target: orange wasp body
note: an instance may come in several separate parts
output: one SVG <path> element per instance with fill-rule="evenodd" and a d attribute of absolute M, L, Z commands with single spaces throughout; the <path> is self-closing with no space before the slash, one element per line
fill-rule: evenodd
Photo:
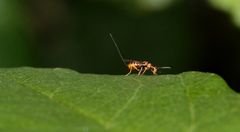
<path fill-rule="evenodd" d="M 155 66 L 154 66 L 150 63 L 147 61 L 142 61 L 132 60 L 128 60 L 128 62 L 127 66 L 129 70 L 129 73 L 125 75 L 128 75 L 134 70 L 138 71 L 138 75 L 143 75 L 147 70 L 151 70 L 151 72 L 155 75 L 157 75 L 157 72 L 159 68 Z"/>
<path fill-rule="evenodd" d="M 116 47 L 119 54 L 124 64 L 128 67 L 129 71 L 126 75 L 127 76 L 134 70 L 138 71 L 138 75 L 142 75 L 148 70 L 150 70 L 151 71 L 153 75 L 157 75 L 158 69 L 169 69 L 172 67 L 158 67 L 154 66 L 150 63 L 147 61 L 130 60 L 128 60 L 124 59 L 120 51 L 120 50 L 117 45 L 112 35 L 110 34 L 112 33 L 109 34 Z"/>

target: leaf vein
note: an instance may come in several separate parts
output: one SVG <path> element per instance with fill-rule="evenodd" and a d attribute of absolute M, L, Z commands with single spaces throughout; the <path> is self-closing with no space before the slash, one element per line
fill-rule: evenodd
<path fill-rule="evenodd" d="M 121 115 L 124 110 L 127 109 L 128 106 L 132 103 L 135 98 L 136 98 L 137 94 L 142 86 L 142 84 L 139 80 L 135 79 L 132 80 L 134 80 L 139 83 L 138 84 L 138 85 L 136 89 L 133 94 L 128 100 L 122 107 L 122 108 L 119 109 L 106 124 L 106 128 L 108 129 L 112 127 L 112 122 Z"/>
<path fill-rule="evenodd" d="M 196 118 L 195 114 L 194 105 L 192 101 L 191 102 L 190 91 L 189 87 L 185 84 L 183 77 L 182 79 L 182 76 L 179 76 L 181 85 L 186 89 L 186 94 L 189 104 L 188 102 L 188 107 L 190 115 L 190 125 L 188 129 L 188 132 L 194 132 L 196 127 Z"/>
<path fill-rule="evenodd" d="M 77 107 L 73 104 L 62 100 L 56 99 L 52 96 L 52 93 L 49 93 L 38 90 L 37 86 L 36 88 L 28 85 L 24 83 L 20 82 L 14 78 L 10 79 L 12 80 L 18 84 L 24 86 L 22 87 L 31 89 L 37 93 L 41 94 L 41 95 L 46 97 L 50 100 L 54 102 L 62 107 L 65 107 L 66 109 L 70 109 L 70 110 L 78 115 L 82 118 L 82 116 L 84 116 L 93 120 L 97 123 L 101 125 L 104 128 L 106 128 L 105 123 L 106 122 L 98 118 L 91 113 L 89 113 L 86 111 L 78 107 Z"/>

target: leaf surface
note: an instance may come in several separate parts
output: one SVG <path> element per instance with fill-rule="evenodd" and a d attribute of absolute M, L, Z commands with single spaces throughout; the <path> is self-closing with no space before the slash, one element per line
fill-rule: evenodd
<path fill-rule="evenodd" d="M 81 74 L 71 70 L 58 68 L 54 69 L 16 68 L 12 69 L 0 69 L 0 131 L 9 132 L 64 132 L 68 131 L 73 132 L 102 132 L 154 132 L 158 131 L 163 132 L 204 132 L 208 131 L 225 132 L 233 132 L 240 131 L 240 96 L 229 88 L 222 78 L 212 73 L 187 72 L 176 75 L 144 76 L 139 77 L 135 75 L 128 76 Z"/>

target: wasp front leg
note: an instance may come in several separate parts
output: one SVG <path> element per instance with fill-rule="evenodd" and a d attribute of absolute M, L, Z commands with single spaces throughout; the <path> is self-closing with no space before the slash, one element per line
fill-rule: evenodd
<path fill-rule="evenodd" d="M 131 70 L 141 71 L 133 64 L 128 64 L 129 73 L 125 75 L 127 76 L 133 71 Z"/>
<path fill-rule="evenodd" d="M 131 74 L 132 70 L 132 66 L 130 69 L 129 67 L 129 72 L 124 76 L 129 76 L 127 75 Z"/>

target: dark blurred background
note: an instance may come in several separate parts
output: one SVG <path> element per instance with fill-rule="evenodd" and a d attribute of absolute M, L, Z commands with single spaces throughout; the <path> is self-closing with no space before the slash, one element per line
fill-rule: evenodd
<path fill-rule="evenodd" d="M 240 2 L 227 0 L 163 0 L 76 0 L 0 0 L 0 67 L 7 67 L 31 66 L 36 67 L 57 67 L 70 68 L 83 73 L 110 74 L 125 74 L 129 71 L 122 63 L 112 42 L 108 35 L 111 31 L 122 52 L 123 56 L 127 59 L 148 60 L 158 66 L 172 66 L 173 70 L 163 71 L 163 74 L 170 73 L 180 73 L 186 71 L 200 71 L 217 73 L 223 77 L 233 89 L 239 92 L 240 88 L 239 78 L 240 72 L 240 64 L 239 60 L 240 54 Z"/>

